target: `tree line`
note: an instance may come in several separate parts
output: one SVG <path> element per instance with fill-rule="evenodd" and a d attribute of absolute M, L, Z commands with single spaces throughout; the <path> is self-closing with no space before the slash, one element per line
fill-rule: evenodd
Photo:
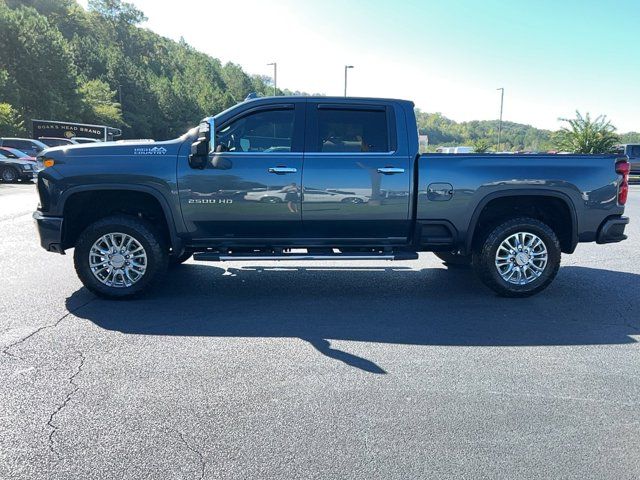
<path fill-rule="evenodd" d="M 241 101 L 251 92 L 270 94 L 274 89 L 264 77 L 248 75 L 237 64 L 225 63 L 197 51 L 183 41 L 176 42 L 136 26 L 145 20 L 144 14 L 132 5 L 118 0 L 90 0 L 88 12 L 73 0 L 0 0 L 0 128 L 3 134 L 26 134 L 30 125 L 25 123 L 34 118 L 102 124 L 123 128 L 124 137 L 165 139 L 180 135 L 202 118 L 225 109 Z"/>
<path fill-rule="evenodd" d="M 425 113 L 416 108 L 416 116 L 420 135 L 427 135 L 428 145 L 422 145 L 423 150 L 432 151 L 441 146 L 471 146 L 478 152 L 495 151 L 531 151 L 535 152 L 558 151 L 568 151 L 580 153 L 603 153 L 613 150 L 618 143 L 640 143 L 640 133 L 636 132 L 617 134 L 614 126 L 603 116 L 593 118 L 588 114 L 583 115 L 577 110 L 575 119 L 561 119 L 564 125 L 560 130 L 554 131 L 536 128 L 532 126 L 503 120 L 499 138 L 499 120 L 456 122 L 438 113 Z"/>
<path fill-rule="evenodd" d="M 241 101 L 252 91 L 260 95 L 274 94 L 270 77 L 246 74 L 238 64 L 226 63 L 197 51 L 183 40 L 176 42 L 137 26 L 145 20 L 143 12 L 123 0 L 89 0 L 87 11 L 73 0 L 0 0 L 0 135 L 27 135 L 33 118 L 100 124 L 123 128 L 123 138 L 172 138 L 183 133 L 201 118 L 221 111 Z M 455 122 L 438 113 L 427 113 L 416 109 L 420 134 L 428 136 L 430 148 L 449 145 L 472 145 L 478 150 L 498 150 L 498 120 Z M 504 150 L 522 150 L 543 151 L 557 149 L 560 143 L 556 132 L 505 121 L 502 125 L 500 148 Z M 639 132 L 615 137 L 615 128 L 612 132 L 617 142 L 640 142 Z M 277 94 L 306 94 L 298 91 L 278 90 Z"/>

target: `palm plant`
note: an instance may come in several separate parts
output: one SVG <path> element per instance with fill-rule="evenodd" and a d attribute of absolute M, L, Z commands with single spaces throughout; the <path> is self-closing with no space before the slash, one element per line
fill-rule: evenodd
<path fill-rule="evenodd" d="M 576 119 L 570 119 L 560 118 L 561 121 L 566 122 L 568 126 L 563 127 L 555 134 L 555 138 L 557 145 L 560 150 L 576 153 L 587 154 L 608 153 L 613 151 L 619 140 L 616 129 L 604 115 L 601 115 L 592 120 L 588 112 L 584 117 L 579 111 L 576 111 Z"/>
<path fill-rule="evenodd" d="M 486 153 L 490 150 L 490 146 L 489 142 L 485 139 L 476 139 L 476 140 L 472 142 L 472 146 L 475 153 Z"/>

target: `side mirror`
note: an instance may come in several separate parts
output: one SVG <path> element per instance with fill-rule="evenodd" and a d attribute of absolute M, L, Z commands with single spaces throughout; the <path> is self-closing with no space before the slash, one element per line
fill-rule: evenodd
<path fill-rule="evenodd" d="M 205 138 L 200 138 L 191 144 L 191 152 L 189 156 L 189 164 L 191 168 L 198 169 L 205 169 L 208 159 L 209 147 L 208 142 Z"/>
<path fill-rule="evenodd" d="M 189 158 L 189 164 L 191 168 L 198 169 L 202 169 L 206 168 L 209 155 L 215 142 L 215 126 L 213 117 L 208 117 L 200 123 L 198 131 L 198 139 L 192 143 Z"/>

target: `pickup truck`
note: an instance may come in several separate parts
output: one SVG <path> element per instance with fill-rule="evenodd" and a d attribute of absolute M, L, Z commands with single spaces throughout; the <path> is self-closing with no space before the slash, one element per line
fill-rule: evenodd
<path fill-rule="evenodd" d="M 103 297 L 120 298 L 139 294 L 161 278 L 166 269 L 191 257 L 199 261 L 320 260 L 405 260 L 418 258 L 418 252 L 432 251 L 448 265 L 471 265 L 485 284 L 502 296 L 525 297 L 545 289 L 557 274 L 562 253 L 573 253 L 579 242 L 621 242 L 628 219 L 623 216 L 628 190 L 629 163 L 623 155 L 580 155 L 420 154 L 414 107 L 411 101 L 373 98 L 271 97 L 248 100 L 205 120 L 179 138 L 170 141 L 110 143 L 58 147 L 44 151 L 38 158 L 46 168 L 38 175 L 39 208 L 34 214 L 43 248 L 60 254 L 73 247 L 75 269 L 86 288 Z"/>
<path fill-rule="evenodd" d="M 632 183 L 640 183 L 640 144 L 625 144 L 620 147 L 619 153 L 625 156 L 629 159 L 630 165 L 630 176 L 629 181 Z"/>

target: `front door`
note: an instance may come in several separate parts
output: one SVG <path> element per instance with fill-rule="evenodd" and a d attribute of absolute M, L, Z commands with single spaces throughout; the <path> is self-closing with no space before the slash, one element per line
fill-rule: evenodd
<path fill-rule="evenodd" d="M 410 229 L 410 211 L 411 159 L 404 147 L 398 148 L 396 125 L 403 119 L 392 105 L 378 105 L 374 103 L 353 104 L 349 103 L 324 103 L 308 102 L 307 107 L 307 130 L 305 150 L 303 181 L 302 216 L 305 236 L 323 239 L 350 239 L 350 244 L 359 239 L 364 243 L 376 242 L 382 239 L 391 243 L 406 243 Z"/>
<path fill-rule="evenodd" d="M 301 227 L 301 190 L 304 103 L 295 102 L 286 104 L 274 104 L 241 110 L 238 114 L 216 126 L 215 149 L 210 155 L 205 169 L 191 169 L 186 158 L 180 158 L 178 177 L 181 206 L 187 229 L 195 241 L 211 244 L 216 243 L 236 243 L 235 239 L 267 238 L 297 236 Z"/>

